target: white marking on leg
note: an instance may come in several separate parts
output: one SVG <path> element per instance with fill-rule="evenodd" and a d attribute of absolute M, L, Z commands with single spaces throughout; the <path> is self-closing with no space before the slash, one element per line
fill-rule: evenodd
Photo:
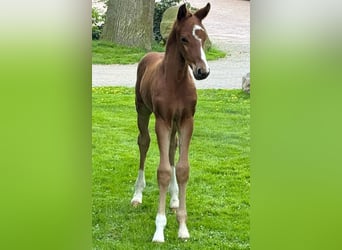
<path fill-rule="evenodd" d="M 157 214 L 155 222 L 156 226 L 156 230 L 152 241 L 155 242 L 164 242 L 164 229 L 167 223 L 167 219 L 165 215 L 166 214 Z"/>
<path fill-rule="evenodd" d="M 178 238 L 185 239 L 186 239 L 190 238 L 190 237 L 187 227 L 185 223 L 182 223 L 179 225 Z"/>
<path fill-rule="evenodd" d="M 201 51 L 201 59 L 204 63 L 207 70 L 209 71 L 209 66 L 207 62 L 205 53 L 202 47 L 202 42 L 201 38 L 196 35 L 196 31 L 199 30 L 205 31 L 204 30 L 201 26 L 200 26 L 196 24 L 197 25 L 194 25 L 193 29 L 192 34 L 196 40 L 197 39 L 200 43 Z"/>
<path fill-rule="evenodd" d="M 169 191 L 171 196 L 170 203 L 170 208 L 175 209 L 179 207 L 179 197 L 178 199 L 179 191 L 176 176 L 176 170 L 174 166 L 172 166 L 172 172 L 171 179 L 169 187 Z"/>
<path fill-rule="evenodd" d="M 135 185 L 135 192 L 131 201 L 131 202 L 133 205 L 137 205 L 142 203 L 142 194 L 144 187 L 145 189 L 146 184 L 145 179 L 144 170 L 139 170 L 137 179 Z"/>

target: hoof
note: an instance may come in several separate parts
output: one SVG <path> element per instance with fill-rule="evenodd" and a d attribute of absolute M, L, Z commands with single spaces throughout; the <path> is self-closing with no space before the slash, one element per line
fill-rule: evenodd
<path fill-rule="evenodd" d="M 179 207 L 179 200 L 177 199 L 172 199 L 170 202 L 170 208 L 173 210 L 177 210 Z"/>
<path fill-rule="evenodd" d="M 134 195 L 131 201 L 132 206 L 135 207 L 140 206 L 138 205 L 142 204 L 142 195 L 141 193 L 139 194 L 134 194 Z"/>
<path fill-rule="evenodd" d="M 134 200 L 133 201 L 132 199 L 131 204 L 133 207 L 138 207 L 141 203 L 142 205 L 142 202 Z"/>
<path fill-rule="evenodd" d="M 189 234 L 185 235 L 187 234 L 183 235 L 178 235 L 178 237 L 180 240 L 187 241 L 190 237 L 190 235 Z"/>
<path fill-rule="evenodd" d="M 164 235 L 160 234 L 156 232 L 152 240 L 153 243 L 162 243 L 166 242 L 164 240 Z"/>
<path fill-rule="evenodd" d="M 152 242 L 155 243 L 163 243 L 166 241 L 162 240 L 156 239 L 157 240 L 153 239 Z"/>
<path fill-rule="evenodd" d="M 190 238 L 190 236 L 187 228 L 185 224 L 184 224 L 180 225 L 180 227 L 178 233 L 178 238 L 186 241 L 186 240 Z"/>

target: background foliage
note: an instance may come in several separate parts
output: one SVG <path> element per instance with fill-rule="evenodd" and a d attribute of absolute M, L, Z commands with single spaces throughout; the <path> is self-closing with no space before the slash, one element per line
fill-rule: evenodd
<path fill-rule="evenodd" d="M 103 29 L 105 18 L 105 14 L 101 14 L 97 9 L 93 7 L 92 10 L 92 40 L 99 40 Z"/>

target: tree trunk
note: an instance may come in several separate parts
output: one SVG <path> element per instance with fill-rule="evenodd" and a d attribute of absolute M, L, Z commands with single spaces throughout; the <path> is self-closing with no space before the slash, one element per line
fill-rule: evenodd
<path fill-rule="evenodd" d="M 154 0 L 109 0 L 104 27 L 102 35 L 102 39 L 111 41 L 121 45 L 140 47 L 151 51 L 151 46 L 153 35 L 153 24 Z"/>

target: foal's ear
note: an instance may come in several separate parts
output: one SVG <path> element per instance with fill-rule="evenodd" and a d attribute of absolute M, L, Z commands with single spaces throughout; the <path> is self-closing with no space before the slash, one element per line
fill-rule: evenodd
<path fill-rule="evenodd" d="M 177 18 L 178 21 L 182 20 L 185 16 L 186 17 L 188 12 L 187 11 L 186 4 L 182 4 L 184 5 L 181 5 L 178 11 Z"/>
<path fill-rule="evenodd" d="M 208 4 L 203 8 L 198 10 L 194 15 L 200 19 L 200 20 L 204 19 L 207 15 L 210 9 L 210 3 L 206 3 Z"/>

